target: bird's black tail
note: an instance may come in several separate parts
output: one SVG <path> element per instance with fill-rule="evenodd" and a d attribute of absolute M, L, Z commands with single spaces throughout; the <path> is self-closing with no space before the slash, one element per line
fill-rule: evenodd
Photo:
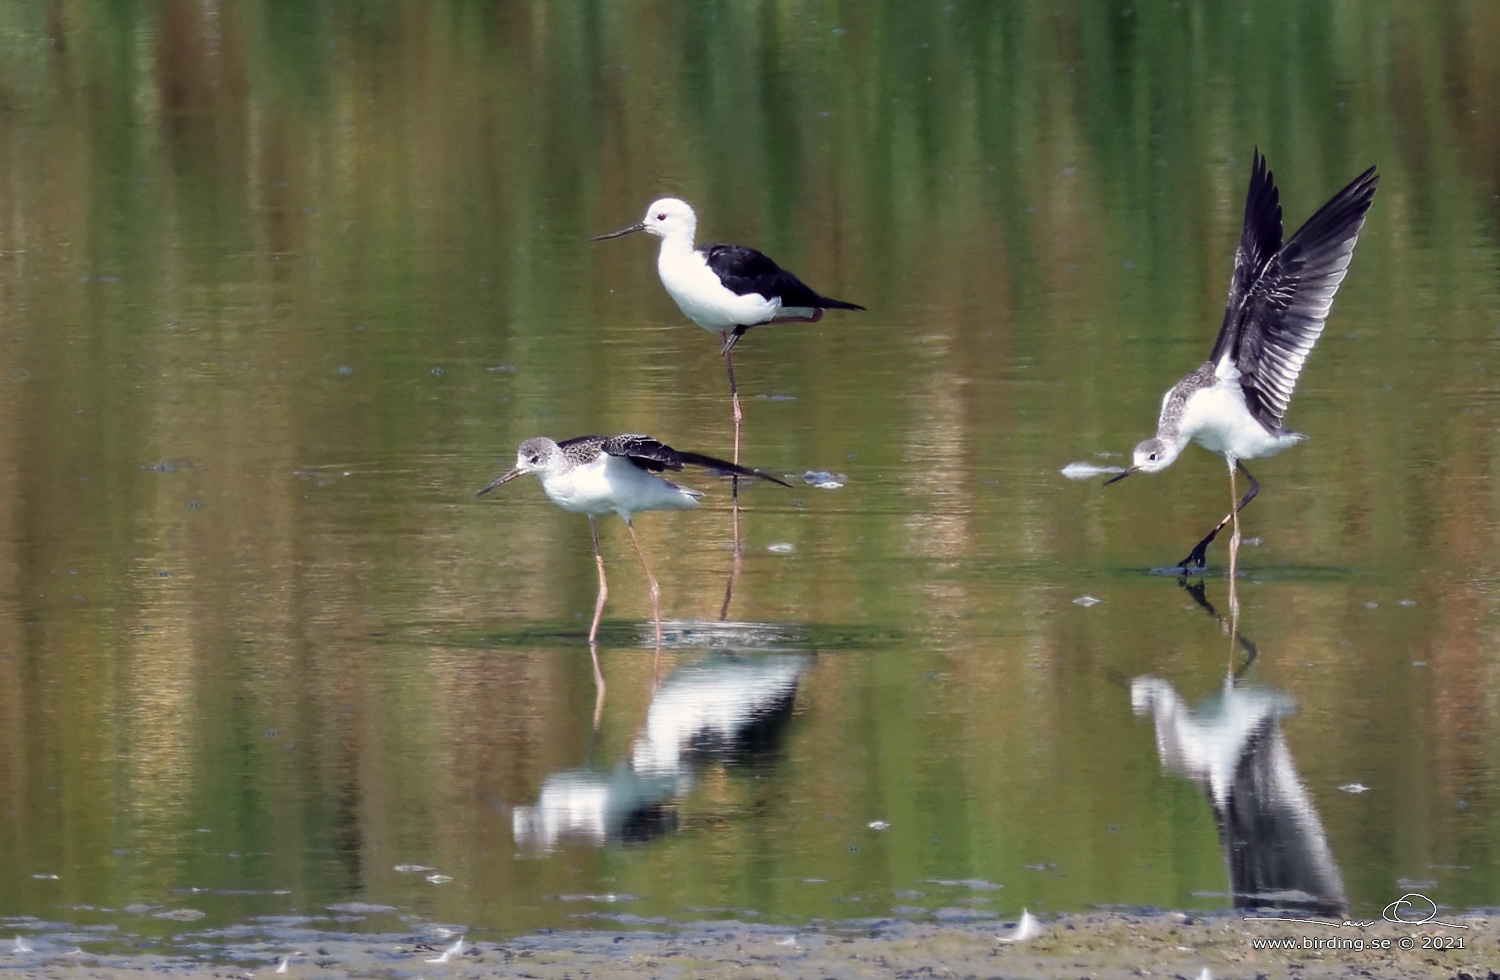
<path fill-rule="evenodd" d="M 699 466 L 725 476 L 738 476 L 760 478 L 790 488 L 790 484 L 761 470 L 743 467 L 728 461 L 697 453 L 676 451 L 677 457 L 682 463 Z"/>

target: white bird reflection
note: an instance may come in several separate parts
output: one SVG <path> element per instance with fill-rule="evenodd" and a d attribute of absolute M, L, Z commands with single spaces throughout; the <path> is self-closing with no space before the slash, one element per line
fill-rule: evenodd
<path fill-rule="evenodd" d="M 809 654 L 773 654 L 744 657 L 714 653 L 703 661 L 680 668 L 665 679 L 653 697 L 642 732 L 632 745 L 630 758 L 610 772 L 587 768 L 561 770 L 546 778 L 535 806 L 516 806 L 511 817 L 516 842 L 549 850 L 565 837 L 598 845 L 650 839 L 670 831 L 676 824 L 675 802 L 692 788 L 695 761 L 717 756 L 737 763 L 774 748 L 790 715 L 800 678 L 812 660 Z"/>
<path fill-rule="evenodd" d="M 1279 722 L 1296 710 L 1291 697 L 1262 687 L 1237 684 L 1233 676 L 1226 679 L 1223 693 L 1194 709 L 1187 706 L 1169 682 L 1145 675 L 1131 682 L 1132 705 L 1136 714 L 1154 717 L 1158 750 L 1163 766 L 1199 783 L 1206 789 L 1219 827 L 1235 908 L 1271 906 L 1331 916 L 1346 915 L 1347 900 L 1342 879 L 1312 800 L 1299 777 Z"/>

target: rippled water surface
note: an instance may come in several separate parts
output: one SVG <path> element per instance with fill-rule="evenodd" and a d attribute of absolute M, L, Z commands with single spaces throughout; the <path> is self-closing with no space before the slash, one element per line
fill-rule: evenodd
<path fill-rule="evenodd" d="M 1500 907 L 1500 436 L 1500 19 L 1488 3 L 872 4 L 79 3 L 8 3 L 0 26 L 0 924 L 41 941 L 128 948 L 159 940 L 219 945 L 256 930 L 380 931 L 420 922 L 495 937 L 553 928 L 737 916 L 772 922 L 1064 911 L 1119 904 L 1210 909 L 1259 904 L 1369 918 L 1409 891 L 1450 909 Z M 1205 358 L 1219 323 L 1255 147 L 1278 175 L 1289 231 L 1371 163 L 1383 180 L 1346 281 L 1286 418 L 1309 441 L 1252 467 L 1264 490 L 1246 511 L 1239 621 L 1231 624 L 1222 548 L 1201 580 L 1163 574 L 1225 511 L 1224 463 L 1194 447 L 1163 475 L 1069 481 L 1065 465 L 1117 466 L 1152 429 L 1163 390 Z M 654 239 L 586 240 L 632 222 L 663 193 L 695 204 L 702 238 L 755 244 L 827 293 L 869 309 L 752 331 L 736 349 L 747 462 L 788 480 L 742 488 L 738 559 L 729 484 L 708 473 L 681 478 L 707 494 L 699 511 L 638 515 L 639 539 L 661 582 L 666 642 L 654 651 L 649 595 L 622 521 L 599 521 L 610 590 L 595 667 L 586 639 L 597 583 L 586 519 L 552 506 L 533 477 L 475 498 L 527 437 L 644 431 L 680 448 L 728 456 L 734 436 L 718 340 L 684 320 L 655 278 Z"/>

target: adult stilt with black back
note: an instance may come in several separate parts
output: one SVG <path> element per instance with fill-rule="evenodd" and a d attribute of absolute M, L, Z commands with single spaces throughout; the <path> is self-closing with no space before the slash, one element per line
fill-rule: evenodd
<path fill-rule="evenodd" d="M 1169 467 L 1191 440 L 1224 457 L 1230 472 L 1231 510 L 1178 566 L 1204 568 L 1207 548 L 1226 524 L 1232 523 L 1229 576 L 1234 581 L 1240 542 L 1239 511 L 1258 495 L 1259 485 L 1242 461 L 1276 454 L 1307 438 L 1281 424 L 1306 358 L 1323 331 L 1336 293 L 1344 278 L 1380 177 L 1372 166 L 1332 198 L 1283 244 L 1281 206 L 1273 175 L 1257 150 L 1253 160 L 1241 240 L 1237 252 L 1225 317 L 1208 361 L 1168 390 L 1163 399 L 1156 436 L 1135 446 L 1132 465 L 1105 485 L 1136 472 L 1154 473 Z M 1236 471 L 1243 473 L 1251 485 L 1243 498 L 1237 500 Z"/>
<path fill-rule="evenodd" d="M 651 203 L 642 222 L 590 239 L 595 242 L 643 231 L 661 238 L 657 267 L 663 285 L 685 315 L 706 330 L 719 333 L 731 390 L 735 430 L 734 463 L 739 463 L 741 414 L 731 352 L 743 334 L 754 327 L 775 322 L 817 322 L 826 309 L 863 310 L 862 306 L 820 295 L 764 254 L 750 247 L 722 244 L 694 245 L 697 217 L 690 204 L 675 198 L 664 198 Z"/>
<path fill-rule="evenodd" d="M 528 438 L 519 448 L 515 467 L 476 493 L 482 495 L 526 473 L 537 473 L 547 496 L 563 510 L 588 515 L 599 580 L 599 590 L 589 637 L 591 648 L 595 642 L 608 590 L 595 516 L 613 512 L 619 514 L 626 524 L 648 580 L 658 649 L 662 643 L 659 586 L 640 546 L 631 515 L 642 511 L 691 509 L 698 507 L 702 492 L 669 482 L 656 474 L 669 470 L 680 471 L 690 464 L 723 474 L 767 480 L 785 486 L 790 485 L 768 473 L 702 454 L 678 451 L 646 435 L 625 434 L 611 437 L 584 436 L 557 442 L 545 437 Z"/>

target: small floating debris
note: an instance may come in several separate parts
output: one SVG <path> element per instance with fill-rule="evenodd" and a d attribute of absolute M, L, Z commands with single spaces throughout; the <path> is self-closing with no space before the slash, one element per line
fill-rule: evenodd
<path fill-rule="evenodd" d="M 1412 599 L 1402 599 L 1398 601 L 1398 605 L 1409 608 L 1418 605 L 1417 601 Z"/>
<path fill-rule="evenodd" d="M 435 867 L 419 864 L 411 863 L 394 865 L 393 870 L 399 873 L 419 873 L 436 871 Z"/>
<path fill-rule="evenodd" d="M 767 551 L 777 554 L 787 554 L 792 553 L 795 549 L 794 544 L 787 542 L 777 542 L 767 546 Z"/>
<path fill-rule="evenodd" d="M 1001 889 L 1002 885 L 979 879 L 970 879 L 954 880 L 933 878 L 935 879 L 927 879 L 928 882 L 948 887 L 966 887 L 972 890 L 987 891 Z"/>
<path fill-rule="evenodd" d="M 452 958 L 462 955 L 465 945 L 464 939 L 460 937 L 450 946 L 446 948 L 438 957 L 425 959 L 425 962 L 432 963 L 448 963 Z"/>
<path fill-rule="evenodd" d="M 1061 474 L 1067 478 L 1074 480 L 1086 479 L 1102 475 L 1119 474 L 1125 472 L 1123 467 L 1113 465 L 1107 466 L 1100 466 L 1087 462 L 1078 461 L 1069 464 L 1061 469 Z"/>
<path fill-rule="evenodd" d="M 178 908 L 152 914 L 154 918 L 176 921 L 194 921 L 204 918 L 206 914 L 199 910 L 188 908 Z"/>
<path fill-rule="evenodd" d="M 453 877 L 445 874 L 438 873 L 426 876 L 425 880 L 430 883 L 435 884 L 444 884 L 452 881 Z"/>
<path fill-rule="evenodd" d="M 59 876 L 54 873 L 32 873 L 31 878 L 39 880 L 59 880 Z"/>
<path fill-rule="evenodd" d="M 875 820 L 868 823 L 868 828 L 880 831 L 890 828 L 889 822 L 882 820 Z"/>
<path fill-rule="evenodd" d="M 394 912 L 398 910 L 393 906 L 354 901 L 330 904 L 324 907 L 328 910 L 349 915 L 362 915 Z"/>
<path fill-rule="evenodd" d="M 1008 938 L 997 935 L 996 940 L 1001 943 L 1008 944 L 1027 941 L 1041 934 L 1043 930 L 1040 922 L 1023 907 L 1023 914 L 1014 931 L 1013 935 Z"/>
<path fill-rule="evenodd" d="M 1372 788 L 1358 782 L 1354 782 L 1339 786 L 1338 789 L 1347 793 L 1358 794 L 1370 791 Z"/>
<path fill-rule="evenodd" d="M 1086 594 L 1072 600 L 1073 603 L 1082 606 L 1086 608 L 1098 604 L 1104 600 L 1099 598 Z"/>
<path fill-rule="evenodd" d="M 787 938 L 775 941 L 778 946 L 784 946 L 798 948 L 799 946 L 796 936 L 789 936 Z"/>
<path fill-rule="evenodd" d="M 34 948 L 30 944 L 22 935 L 17 934 L 14 941 L 13 951 L 17 953 L 27 953 L 34 952 Z"/>
<path fill-rule="evenodd" d="M 811 486 L 822 489 L 837 489 L 842 487 L 847 479 L 845 474 L 834 474 L 828 471 L 818 471 L 808 470 L 803 476 L 804 481 Z"/>

